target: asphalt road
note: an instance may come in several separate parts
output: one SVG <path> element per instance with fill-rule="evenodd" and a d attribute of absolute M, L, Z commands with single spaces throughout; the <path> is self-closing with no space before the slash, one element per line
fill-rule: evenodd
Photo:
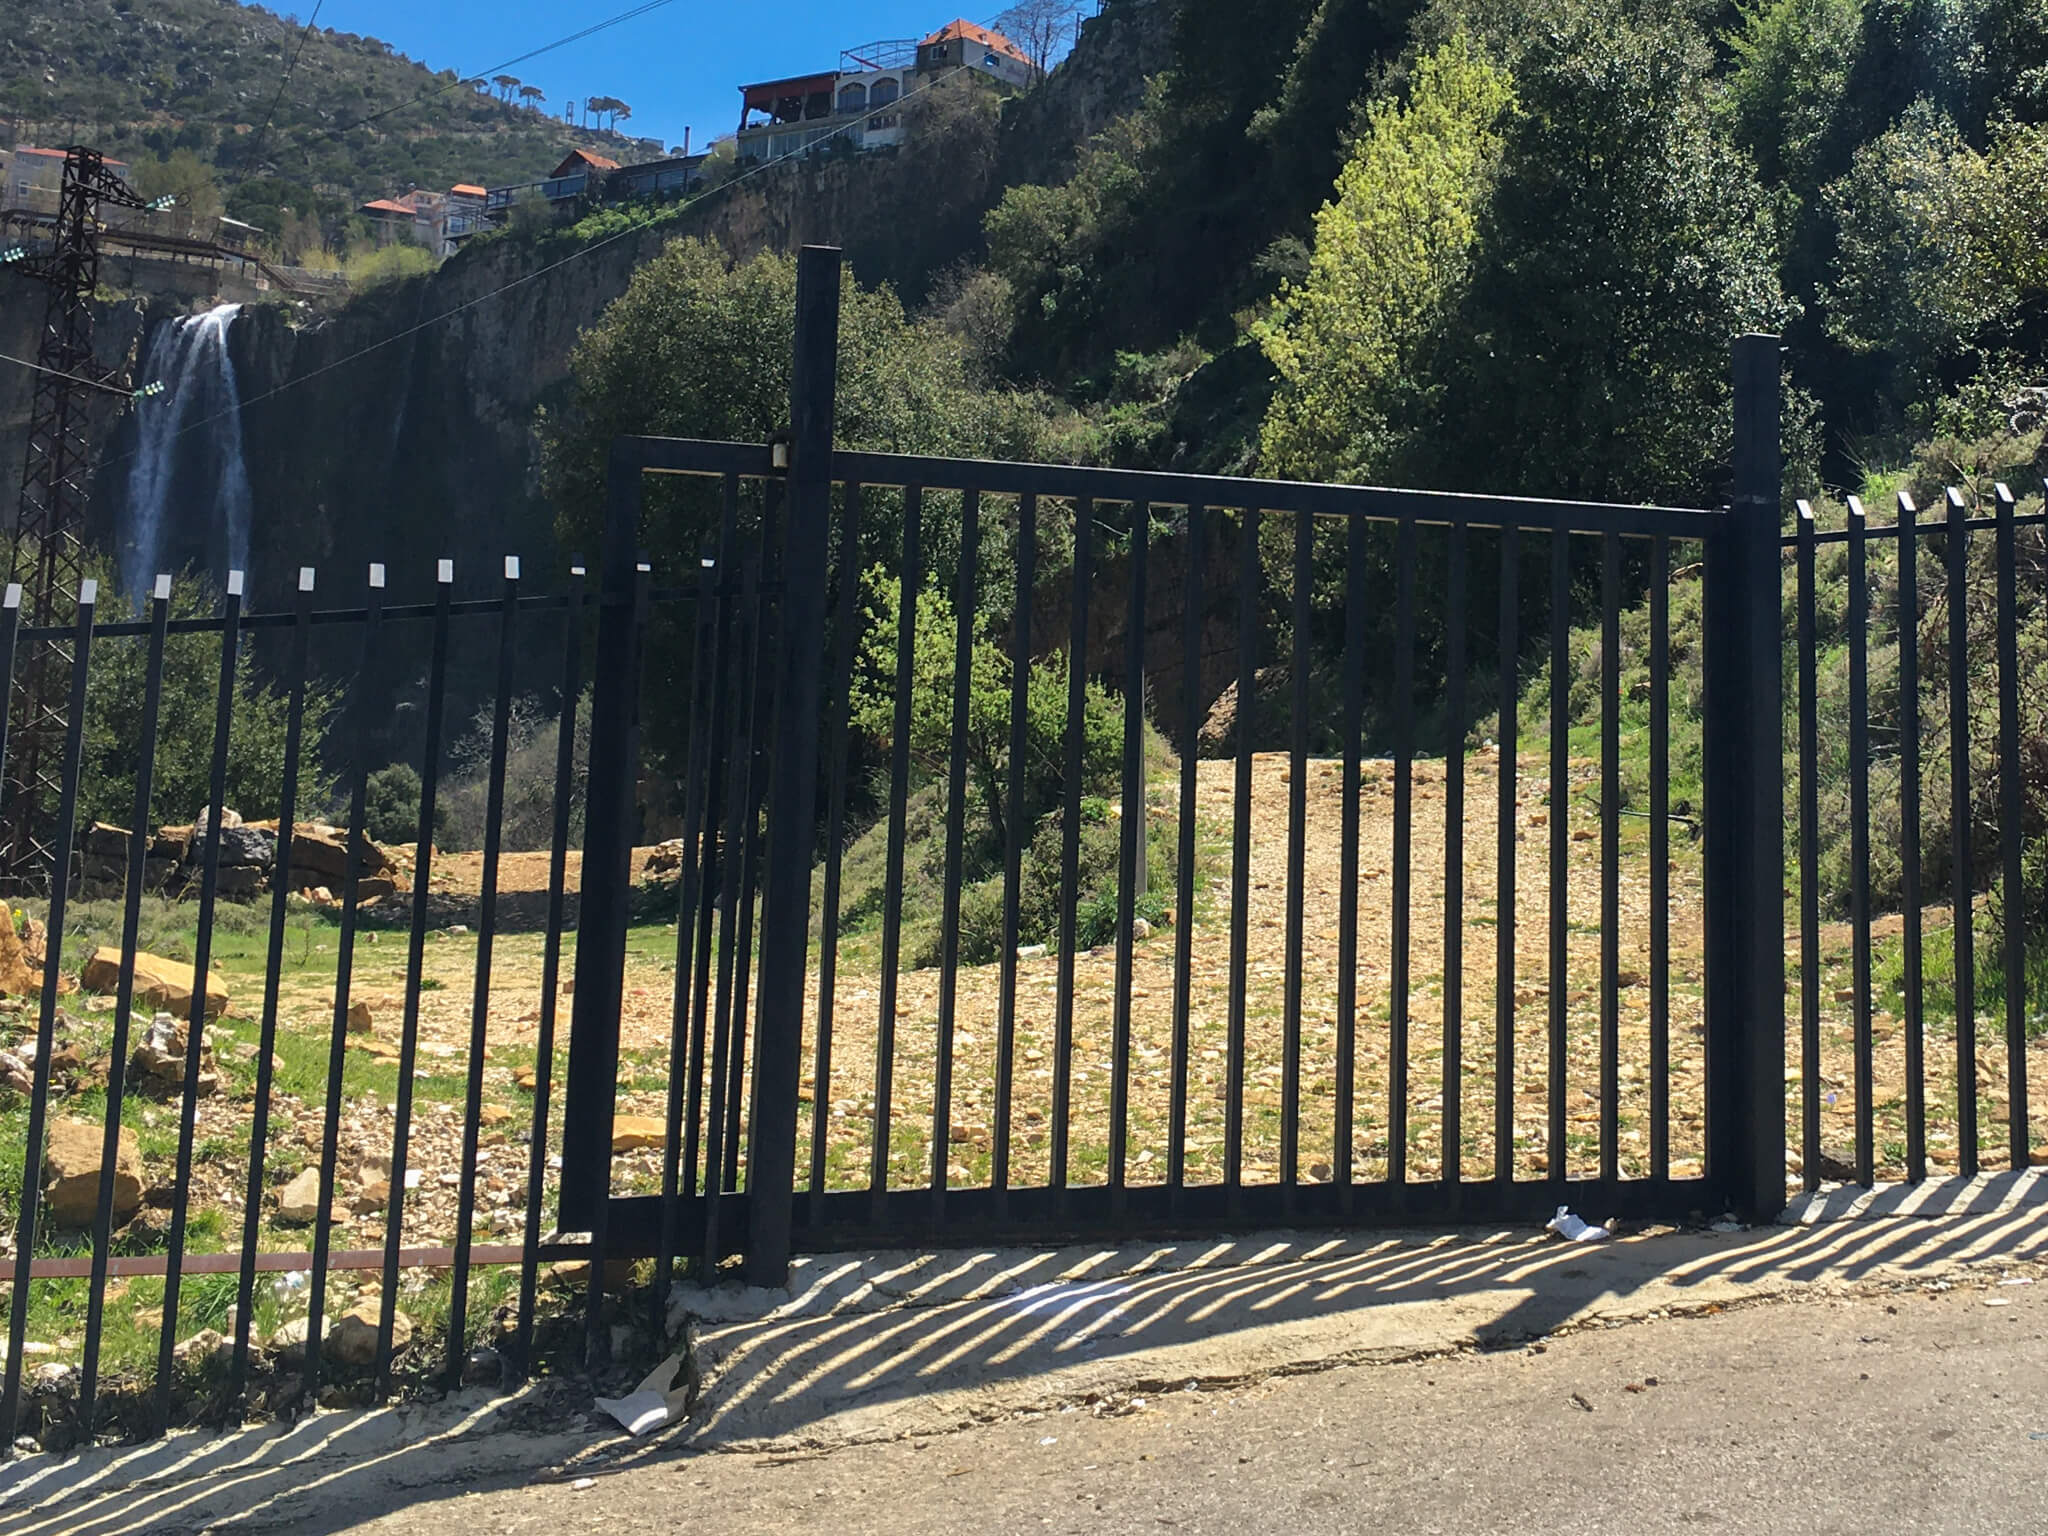
<path fill-rule="evenodd" d="M 826 1455 L 674 1454 L 576 1482 L 442 1492 L 381 1510 L 374 1499 L 321 1511 L 313 1526 L 394 1536 L 444 1536 L 453 1526 L 499 1536 L 670 1531 L 859 1533 L 1196 1532 L 1515 1531 L 2048 1532 L 2048 1283 L 1785 1303 L 1585 1332 L 1529 1350 L 1340 1369 L 1207 1393 L 1174 1392 L 1133 1404 L 1009 1420 L 927 1440 L 849 1447 Z"/>

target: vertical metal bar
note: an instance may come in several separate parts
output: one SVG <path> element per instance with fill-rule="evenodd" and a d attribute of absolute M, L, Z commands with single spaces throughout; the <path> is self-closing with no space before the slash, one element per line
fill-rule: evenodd
<path fill-rule="evenodd" d="M 1547 1088 L 1546 1173 L 1552 1185 L 1561 1185 L 1568 1176 L 1567 1103 L 1568 894 L 1570 711 L 1571 660 L 1569 631 L 1571 598 L 1570 533 L 1561 528 L 1550 537 L 1550 592 L 1548 849 Z"/>
<path fill-rule="evenodd" d="M 633 725 L 641 681 L 632 659 L 637 639 L 633 609 L 642 489 L 642 451 L 636 439 L 615 439 L 607 462 L 605 515 L 600 556 L 584 835 L 559 1194 L 559 1225 L 566 1230 L 594 1230 L 609 1195 L 628 906 L 626 880 L 635 813 L 636 765 L 632 759 Z"/>
<path fill-rule="evenodd" d="M 1797 504 L 1797 632 L 1799 709 L 1800 897 L 1802 1183 L 1808 1191 L 1819 1188 L 1821 1151 L 1820 1024 L 1821 968 L 1819 924 L 1818 741 L 1816 575 L 1816 522 L 1811 504 L 1802 498 Z"/>
<path fill-rule="evenodd" d="M 763 668 L 759 658 L 779 655 L 779 614 L 773 596 L 773 559 L 764 555 L 756 588 L 754 645 L 755 665 L 749 669 L 752 710 L 747 738 L 750 791 L 741 839 L 740 921 L 731 1043 L 726 1090 L 731 1131 L 724 1150 L 723 1189 L 738 1193 L 742 1103 L 746 1084 L 746 1049 L 750 1028 L 756 1028 L 758 1001 L 750 1008 L 749 995 L 755 979 L 755 930 L 757 905 L 765 896 L 761 876 L 764 836 L 762 819 L 774 773 L 768 745 L 779 731 L 781 696 L 779 669 Z M 794 1103 L 788 1106 L 791 1215 L 781 1218 L 784 1225 L 793 1217 Z M 763 525 L 772 529 L 779 498 L 779 486 L 768 483 Z M 758 1083 L 749 1112 L 749 1128 L 761 1108 Z M 801 972 L 809 970 L 807 953 L 789 961 Z M 806 835 L 805 871 L 816 828 L 812 823 Z M 750 1232 L 746 1260 L 752 1266 L 757 1245 Z M 808 933 L 809 906 L 807 885 L 801 924 Z M 786 1086 L 792 1098 L 797 1086 L 793 1076 Z M 783 1198 L 779 1195 L 768 1202 L 779 1209 Z M 800 1054 L 800 1016 L 797 1045 L 789 1049 Z M 787 1237 L 777 1237 L 774 1243 L 786 1248 Z M 815 810 L 815 773 L 812 787 Z"/>
<path fill-rule="evenodd" d="M 429 920 L 434 827 L 445 713 L 450 610 L 454 577 L 453 560 L 438 560 L 421 775 L 422 783 L 413 879 L 414 885 L 395 1105 L 389 1197 L 384 1245 L 378 1333 L 374 1367 L 377 1396 L 388 1395 L 399 1281 L 410 1132 L 426 933 Z"/>
<path fill-rule="evenodd" d="M 1704 916 L 1707 995 L 1707 1175 L 1738 1215 L 1750 1220 L 1771 1219 L 1784 1206 L 1784 917 L 1779 397 L 1781 390 L 1780 346 L 1776 336 L 1751 334 L 1734 342 L 1734 486 L 1729 520 L 1708 538 L 1704 659 L 1707 708 L 1702 732 L 1708 802 Z"/>
<path fill-rule="evenodd" d="M 603 1172 L 603 1182 L 589 1208 L 590 1254 L 585 1283 L 585 1370 L 596 1372 L 609 1360 L 609 1336 L 603 1326 L 603 1297 L 609 1252 L 608 1228 L 611 1208 L 610 1163 L 612 1148 L 609 1131 L 597 1167 Z M 609 877 L 614 889 L 623 893 L 630 883 L 632 810 L 635 800 L 640 744 L 640 689 L 636 686 L 625 696 L 626 718 L 623 736 L 617 743 L 628 780 L 621 799 L 627 813 L 623 833 L 610 845 L 613 861 Z M 634 552 L 623 661 L 624 677 L 637 682 L 643 674 L 651 566 L 638 550 Z M 609 972 L 620 1010 L 624 1010 L 624 911 L 616 927 L 616 966 Z M 610 1128 L 617 1089 L 616 1080 L 601 1103 L 605 1125 Z M 609 1047 L 616 1071 L 617 1027 L 610 1031 Z M 572 1097 L 567 1109 L 572 1116 L 578 1111 Z"/>
<path fill-rule="evenodd" d="M 1187 507 L 1182 623 L 1182 693 L 1179 788 L 1176 815 L 1176 866 L 1174 979 L 1167 1181 L 1175 1202 L 1184 1184 L 1189 1083 L 1195 869 L 1197 842 L 1198 737 L 1202 706 L 1201 652 L 1205 613 L 1201 579 L 1205 562 L 1205 509 L 1197 502 Z"/>
<path fill-rule="evenodd" d="M 720 906 L 718 969 L 704 1164 L 704 1219 L 701 1270 L 707 1283 L 722 1258 L 719 1233 L 722 1195 L 726 1190 L 726 1137 L 737 1134 L 737 1107 L 728 1070 L 744 1028 L 744 967 L 748 864 L 746 847 L 755 810 L 755 780 L 761 602 L 758 561 L 750 557 L 744 562 L 735 650 L 740 661 L 735 673 L 739 714 L 729 761 Z"/>
<path fill-rule="evenodd" d="M 1853 1016 L 1856 1113 L 1855 1156 L 1858 1182 L 1866 1186 L 1874 1182 L 1874 1123 L 1871 1100 L 1874 1090 L 1871 983 L 1869 808 L 1868 633 L 1869 610 L 1867 520 L 1860 498 L 1851 495 L 1847 502 L 1849 573 L 1848 605 L 1849 645 L 1849 759 Z"/>
<path fill-rule="evenodd" d="M 542 1229 L 543 1192 L 548 1160 L 549 1118 L 562 937 L 566 923 L 566 859 L 575 786 L 575 739 L 581 687 L 580 661 L 586 597 L 584 590 L 585 569 L 580 562 L 572 566 L 564 624 L 565 631 L 549 871 L 547 926 L 544 939 L 540 1006 L 536 1037 L 536 1079 L 530 1128 L 524 1234 L 513 1366 L 521 1377 L 531 1373 L 537 1258 Z"/>
<path fill-rule="evenodd" d="M 1448 530 L 1446 601 L 1446 704 L 1444 777 L 1445 823 L 1442 1108 L 1442 1179 L 1447 1195 L 1455 1202 L 1462 1176 L 1462 1083 L 1464 944 L 1464 848 L 1465 730 L 1467 673 L 1467 527 L 1461 519 Z"/>
<path fill-rule="evenodd" d="M 1016 1027 L 1017 952 L 1020 937 L 1022 856 L 1032 833 L 1026 795 L 1031 655 L 1031 612 L 1035 590 L 1037 496 L 1028 492 L 1019 498 L 1015 549 L 1014 636 L 1012 652 L 1007 800 L 1005 817 L 1003 938 L 1000 962 L 996 1102 L 991 1179 L 999 1216 L 1006 1212 L 1009 1186 Z"/>
<path fill-rule="evenodd" d="M 1078 871 L 1083 785 L 1089 599 L 1092 579 L 1094 509 L 1090 497 L 1075 500 L 1074 512 L 1072 612 L 1068 656 L 1068 703 L 1065 739 L 1065 775 L 1062 817 L 1062 868 L 1051 1145 L 1051 1186 L 1059 1192 L 1062 1208 L 1068 1181 L 1077 917 L 1080 896 Z"/>
<path fill-rule="evenodd" d="M 921 543 L 922 491 L 915 486 L 904 488 L 904 544 L 899 591 L 896 670 L 891 743 L 890 795 L 873 1107 L 870 1182 L 872 1220 L 878 1227 L 884 1223 L 888 1180 L 895 1023 L 900 958 L 903 873 L 917 600 L 924 576 Z"/>
<path fill-rule="evenodd" d="M 320 1194 L 314 1225 L 312 1267 L 308 1294 L 308 1327 L 303 1378 L 307 1398 L 314 1398 L 319 1386 L 332 1223 L 331 1217 L 337 1170 L 349 1004 L 358 916 L 357 895 L 365 841 L 366 784 L 370 766 L 370 731 L 356 730 L 349 779 L 347 845 L 341 894 L 341 924 L 336 947 L 337 969 L 331 1018 L 320 1159 Z M 383 564 L 370 564 L 367 574 L 368 598 L 356 675 L 367 676 L 379 656 L 386 574 Z"/>
<path fill-rule="evenodd" d="M 1364 659 L 1367 643 L 1368 524 L 1363 517 L 1351 517 L 1346 524 L 1347 558 L 1344 597 L 1345 623 L 1343 665 L 1342 775 L 1337 1025 L 1332 1179 L 1339 1187 L 1340 1215 L 1353 1213 L 1356 1070 L 1358 991 L 1357 987 L 1362 743 L 1364 715 Z"/>
<path fill-rule="evenodd" d="M 861 611 L 860 529 L 863 493 L 857 482 L 842 487 L 837 570 L 838 585 L 826 761 L 830 771 L 820 934 L 819 986 L 813 1078 L 813 1110 L 809 1182 L 810 1202 L 809 1221 L 814 1227 L 822 1224 L 829 1131 L 839 923 L 848 771 L 847 756 L 851 671 Z"/>
<path fill-rule="evenodd" d="M 0 1386 L 0 1456 L 11 1452 L 16 1427 L 42 1185 L 42 1167 L 71 859 L 75 836 L 89 668 L 98 582 L 88 578 L 79 583 L 58 821 L 51 849 L 50 894 L 42 987 L 20 1197 L 4 1386 Z M 183 1215 L 183 1196 L 190 1163 L 190 1096 L 188 1092 L 186 1130 L 181 1146 L 178 1216 Z M 195 988 L 195 1012 L 204 1010 L 204 958 Z M 188 1053 L 188 1090 L 198 1057 Z M 212 863 L 208 863 L 206 901 L 210 903 Z M 174 1305 L 167 1301 L 166 1339 Z M 202 925 L 200 943 L 203 958 L 207 935 Z M 213 816 L 216 843 L 219 811 Z M 181 1256 L 174 1246 L 172 1264 Z"/>
<path fill-rule="evenodd" d="M 171 586 L 170 575 L 158 574 L 150 606 L 151 629 L 145 666 L 145 695 L 138 746 L 136 787 L 128 848 L 120 968 L 116 991 L 113 1034 L 110 1048 L 100 1183 L 93 1227 L 93 1273 L 89 1288 L 79 1408 L 83 1436 L 89 1441 L 95 1430 L 98 1365 L 103 1326 L 114 1197 L 134 986 L 134 964 L 150 840 L 145 831 L 150 822 Z M 0 644 L 0 681 L 10 677 L 15 609 L 9 609 Z"/>
<path fill-rule="evenodd" d="M 314 571 L 308 566 L 299 572 L 293 639 L 286 670 L 288 700 L 284 775 L 279 809 L 263 1002 L 256 1063 L 257 1073 L 251 1125 L 233 1350 L 227 1401 L 232 1408 L 240 1403 L 247 1366 L 261 1219 L 280 984 L 283 964 L 292 849 L 298 791 Z"/>
<path fill-rule="evenodd" d="M 1911 495 L 1901 491 L 1897 497 L 1898 549 L 1898 692 L 1899 696 L 1902 900 L 1905 920 L 1902 938 L 1903 1003 L 1906 1064 L 1907 1178 L 1916 1183 L 1925 1178 L 1925 1082 L 1923 978 L 1921 752 L 1917 509 Z"/>
<path fill-rule="evenodd" d="M 1416 589 L 1417 529 L 1413 519 L 1402 519 L 1396 538 L 1396 606 L 1392 742 L 1394 758 L 1394 824 L 1392 832 L 1393 909 L 1390 918 L 1390 996 L 1388 1142 L 1388 1181 L 1398 1196 L 1407 1179 L 1408 1079 L 1411 962 L 1412 836 L 1415 660 L 1414 631 Z"/>
<path fill-rule="evenodd" d="M 1974 951 L 1973 854 L 1971 830 L 1969 684 L 1968 674 L 1967 509 L 1961 491 L 1952 487 L 1947 490 L 1947 591 L 1949 626 L 1948 671 L 1950 730 L 1951 852 L 1959 1156 L 1959 1171 L 1965 1179 L 1978 1173 L 1979 1148 Z"/>
<path fill-rule="evenodd" d="M 1294 546 L 1290 674 L 1290 739 L 1284 956 L 1282 1094 L 1279 1178 L 1288 1201 L 1298 1180 L 1302 1006 L 1302 966 L 1306 833 L 1306 785 L 1308 760 L 1310 635 L 1312 621 L 1314 526 L 1309 513 L 1294 513 Z"/>
<path fill-rule="evenodd" d="M 487 1048 L 506 772 L 520 573 L 518 557 L 505 557 L 495 700 L 486 793 L 486 814 L 461 1157 L 448 1324 L 447 1371 L 451 1385 L 460 1383 L 467 1356 L 467 1311 L 485 1057 Z"/>
<path fill-rule="evenodd" d="M 1241 513 L 1239 554 L 1238 645 L 1235 711 L 1236 753 L 1233 805 L 1230 960 L 1224 1180 L 1235 1210 L 1242 1181 L 1246 1034 L 1253 738 L 1256 719 L 1260 565 L 1257 545 L 1260 511 L 1248 506 Z"/>
<path fill-rule="evenodd" d="M 1600 1025 L 1600 1177 L 1611 1182 L 1619 1178 L 1619 808 L 1620 600 L 1621 552 L 1619 535 L 1609 531 L 1602 538 L 1602 631 L 1600 707 L 1601 732 Z"/>
<path fill-rule="evenodd" d="M 2011 490 L 2003 482 L 1996 484 L 1996 614 L 1999 679 L 1999 788 L 2001 809 L 1999 839 L 2002 863 L 2003 942 L 2010 1166 L 2017 1172 L 2028 1167 L 2030 1148 L 2028 1094 L 2025 977 L 2026 898 L 2022 881 L 2018 630 L 2015 504 Z"/>
<path fill-rule="evenodd" d="M 155 1423 L 168 1426 L 172 1402 L 174 1355 L 190 1194 L 190 1179 L 200 1070 L 205 1042 L 206 993 L 210 967 L 227 762 L 234 700 L 244 573 L 230 570 L 222 614 L 222 641 L 208 797 L 208 826 L 202 858 L 201 890 L 181 1096 L 181 1121 L 167 1259 L 155 1393 Z M 54 995 L 54 975 L 46 986 L 46 997 Z M 51 943 L 54 950 L 58 928 L 53 921 Z M 71 718 L 77 723 L 83 699 Z"/>
<path fill-rule="evenodd" d="M 1670 1061 L 1669 1042 L 1670 859 L 1669 854 L 1669 613 L 1670 559 L 1667 535 L 1657 534 L 1650 543 L 1650 736 L 1649 759 L 1650 870 L 1649 887 L 1651 1178 L 1669 1178 Z"/>
<path fill-rule="evenodd" d="M 697 967 L 694 987 L 680 1188 L 686 1193 L 697 1191 L 703 1101 L 712 998 L 711 988 L 716 917 L 724 885 L 723 870 L 727 854 L 722 831 L 725 821 L 725 785 L 732 746 L 730 712 L 738 684 L 728 660 L 738 593 L 735 584 L 739 489 L 737 476 L 727 476 L 724 485 L 724 513 L 715 557 L 701 557 L 700 569 L 709 572 L 712 613 L 709 730 L 703 774 L 706 793 L 699 858 L 700 898 L 695 914 Z"/>
<path fill-rule="evenodd" d="M 972 705 L 973 648 L 977 613 L 977 571 L 980 533 L 978 492 L 964 491 L 955 595 L 956 625 L 945 831 L 939 997 L 932 1127 L 931 1219 L 935 1228 L 943 1223 L 950 1148 L 952 1077 L 959 967 L 959 920 L 963 874 L 965 805 L 967 794 L 968 718 Z"/>
<path fill-rule="evenodd" d="M 685 771 L 685 808 L 678 885 L 676 961 L 673 970 L 669 1082 L 665 1108 L 660 1233 L 651 1301 L 651 1325 L 657 1337 L 664 1335 L 674 1258 L 680 1242 L 680 1193 L 682 1121 L 687 1097 L 694 1120 L 696 1059 L 692 1055 L 692 987 L 703 873 L 704 780 L 709 759 L 706 694 L 719 685 L 711 673 L 711 643 L 716 575 L 715 561 L 700 560 L 691 654 L 689 741 Z M 693 1188 L 695 1177 L 693 1140 L 690 1173 Z"/>
<path fill-rule="evenodd" d="M 1145 718 L 1144 679 L 1150 506 L 1140 501 L 1130 507 L 1130 590 L 1126 624 L 1122 780 L 1110 1124 L 1109 1177 L 1114 1212 L 1121 1214 L 1126 1176 L 1136 904 L 1148 853 L 1144 742 Z"/>
<path fill-rule="evenodd" d="M 1497 647 L 1497 830 L 1496 859 L 1495 1180 L 1502 1185 L 1512 1184 L 1514 1175 L 1515 1022 L 1518 814 L 1517 810 L 1519 638 L 1519 531 L 1512 523 L 1501 529 Z"/>
<path fill-rule="evenodd" d="M 825 613 L 832 513 L 832 450 L 841 291 L 841 254 L 837 248 L 809 245 L 799 252 L 796 329 L 791 394 L 792 448 L 775 659 L 770 774 L 765 790 L 766 833 L 755 1057 L 748 1131 L 747 1186 L 750 1213 L 744 1268 L 749 1283 L 773 1287 L 787 1284 L 794 1218 L 796 1137 L 802 1066 L 813 864 L 817 835 L 819 742 L 826 682 Z"/>

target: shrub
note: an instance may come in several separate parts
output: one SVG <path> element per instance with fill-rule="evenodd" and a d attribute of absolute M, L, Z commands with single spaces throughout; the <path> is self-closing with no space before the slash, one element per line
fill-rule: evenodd
<path fill-rule="evenodd" d="M 378 842 L 396 845 L 415 843 L 418 836 L 422 782 L 418 771 L 407 763 L 394 763 L 369 775 L 366 782 L 365 828 L 369 836 Z"/>

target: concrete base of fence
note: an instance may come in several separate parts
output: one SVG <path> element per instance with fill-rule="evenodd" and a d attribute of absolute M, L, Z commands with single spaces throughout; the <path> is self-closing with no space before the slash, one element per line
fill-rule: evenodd
<path fill-rule="evenodd" d="M 691 1420 L 638 1440 L 582 1422 L 547 1435 L 484 1431 L 533 1421 L 538 1404 L 466 1394 L 433 1407 L 314 1416 L 298 1425 L 221 1435 L 184 1434 L 147 1446 L 58 1460 L 27 1456 L 0 1469 L 0 1527 L 18 1532 L 117 1533 L 195 1528 L 332 1530 L 459 1490 L 601 1475 L 709 1448 L 808 1455 L 848 1443 L 934 1434 L 1025 1412 L 1124 1412 L 1161 1393 L 1224 1389 L 1260 1377 L 1531 1343 L 1562 1332 L 1874 1290 L 2048 1277 L 2048 1179 L 2021 1173 L 1911 1191 L 1833 1191 L 1801 1199 L 1778 1225 L 1726 1232 L 1650 1231 L 1603 1243 L 1570 1243 L 1531 1233 L 1269 1234 L 1236 1239 L 1118 1247 L 801 1257 L 787 1289 L 681 1290 L 676 1309 L 694 1319 L 706 1390 Z"/>

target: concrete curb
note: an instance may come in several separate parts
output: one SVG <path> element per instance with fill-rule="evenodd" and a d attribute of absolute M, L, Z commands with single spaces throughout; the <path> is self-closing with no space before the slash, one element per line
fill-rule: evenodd
<path fill-rule="evenodd" d="M 1895 1286 L 2048 1274 L 2048 1179 L 2024 1172 L 1899 1191 L 1829 1190 L 1797 1200 L 1777 1226 L 1725 1233 L 1658 1231 L 1587 1245 L 1531 1233 L 1261 1234 L 1235 1239 L 1098 1248 L 817 1256 L 798 1261 L 788 1290 L 686 1289 L 677 1294 L 673 1318 L 694 1328 L 706 1389 L 689 1421 L 637 1441 L 622 1434 L 512 1432 L 531 1404 L 470 1391 L 433 1405 L 330 1414 L 224 1434 L 186 1432 L 146 1445 L 0 1466 L 0 1531 L 72 1536 L 207 1529 L 333 1529 L 321 1512 L 455 1482 L 474 1488 L 621 1469 L 696 1451 L 820 1454 L 851 1443 L 935 1434 L 1013 1415 L 1086 1403 L 1113 1413 L 1137 1396 L 1221 1387 L 1272 1375 L 1510 1345 L 1584 1327 Z"/>

